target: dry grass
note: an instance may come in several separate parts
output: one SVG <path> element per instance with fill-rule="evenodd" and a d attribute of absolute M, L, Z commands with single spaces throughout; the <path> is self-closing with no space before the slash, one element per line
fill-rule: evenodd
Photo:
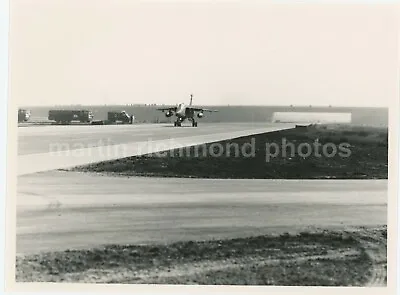
<path fill-rule="evenodd" d="M 190 150 L 179 150 L 167 151 L 164 155 L 155 154 L 119 159 L 77 167 L 71 170 L 133 176 L 182 177 L 204 178 L 291 179 L 324 179 L 328 178 L 345 179 L 388 179 L 388 128 L 379 128 L 345 125 L 322 126 L 294 129 L 243 137 L 219 142 L 221 147 L 228 147 L 221 156 L 217 157 L 210 155 L 210 148 L 212 143 L 190 148 Z M 321 145 L 332 144 L 338 147 L 341 143 L 349 143 L 350 157 L 341 157 L 338 152 L 335 157 L 316 156 L 315 149 L 309 157 L 303 157 L 296 152 L 292 155 L 291 148 L 287 148 L 287 155 L 282 152 L 276 157 L 272 157 L 266 162 L 266 144 L 276 144 L 283 150 L 282 138 L 284 138 L 298 151 L 300 144 L 306 143 L 313 147 L 317 138 Z M 244 157 L 241 152 L 236 156 L 233 148 L 228 155 L 228 150 L 234 143 L 241 148 L 247 143 L 251 143 L 253 138 L 255 143 L 255 152 L 253 157 Z M 319 153 L 322 154 L 322 147 L 318 147 Z"/>
<path fill-rule="evenodd" d="M 223 240 L 181 242 L 165 245 L 110 245 L 95 249 L 69 251 L 46 253 L 17 258 L 17 281 L 114 283 L 167 284 L 279 285 L 326 286 L 357 286 L 386 284 L 386 227 L 378 229 L 359 228 L 346 231 L 335 231 L 321 230 L 313 232 L 304 232 L 297 235 L 261 236 L 246 238 Z"/>

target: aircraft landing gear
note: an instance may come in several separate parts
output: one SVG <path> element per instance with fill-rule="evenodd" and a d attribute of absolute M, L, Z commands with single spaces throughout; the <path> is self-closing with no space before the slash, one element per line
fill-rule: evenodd
<path fill-rule="evenodd" d="M 197 127 L 197 123 L 193 118 L 192 123 L 192 127 Z"/>
<path fill-rule="evenodd" d="M 174 127 L 181 127 L 181 122 L 179 121 L 175 121 L 174 123 Z"/>

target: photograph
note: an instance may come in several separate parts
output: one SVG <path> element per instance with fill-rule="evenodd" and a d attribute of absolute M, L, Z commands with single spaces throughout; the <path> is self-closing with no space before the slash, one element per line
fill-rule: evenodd
<path fill-rule="evenodd" d="M 361 294 L 392 294 L 397 285 L 397 202 L 399 109 L 398 8 L 395 4 L 269 1 L 200 1 L 68 0 L 10 0 L 6 224 L 6 273 L 8 290 L 41 290 L 64 291 L 73 286 L 98 291 L 109 286 L 133 291 L 140 287 L 211 287 L 228 292 L 237 286 L 247 295 L 255 286 L 259 293 L 285 291 L 287 287 L 320 293 L 325 289 L 342 293 L 345 287 Z"/>

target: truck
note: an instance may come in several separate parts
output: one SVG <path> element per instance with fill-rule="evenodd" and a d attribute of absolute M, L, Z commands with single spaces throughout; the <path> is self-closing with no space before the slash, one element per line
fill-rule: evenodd
<path fill-rule="evenodd" d="M 108 114 L 107 118 L 110 123 L 115 123 L 120 122 L 124 124 L 133 124 L 134 118 L 134 116 L 133 115 L 129 115 L 126 111 L 109 111 Z"/>
<path fill-rule="evenodd" d="M 29 110 L 21 109 L 19 109 L 18 112 L 18 122 L 27 122 L 29 119 L 31 114 Z"/>
<path fill-rule="evenodd" d="M 89 110 L 49 110 L 48 116 L 48 120 L 53 121 L 57 123 L 68 124 L 72 122 L 73 121 L 78 121 L 84 123 L 90 123 L 93 119 L 93 113 Z"/>

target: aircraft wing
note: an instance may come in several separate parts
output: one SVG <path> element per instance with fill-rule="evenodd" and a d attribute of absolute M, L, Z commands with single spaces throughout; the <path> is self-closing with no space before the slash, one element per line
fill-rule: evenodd
<path fill-rule="evenodd" d="M 218 112 L 218 110 L 213 110 L 202 108 L 191 107 L 187 107 L 187 109 L 190 109 L 196 112 Z"/>
<path fill-rule="evenodd" d="M 170 106 L 172 107 L 158 108 L 157 109 L 157 110 L 164 111 L 175 111 L 176 113 L 177 107 L 175 106 Z"/>

